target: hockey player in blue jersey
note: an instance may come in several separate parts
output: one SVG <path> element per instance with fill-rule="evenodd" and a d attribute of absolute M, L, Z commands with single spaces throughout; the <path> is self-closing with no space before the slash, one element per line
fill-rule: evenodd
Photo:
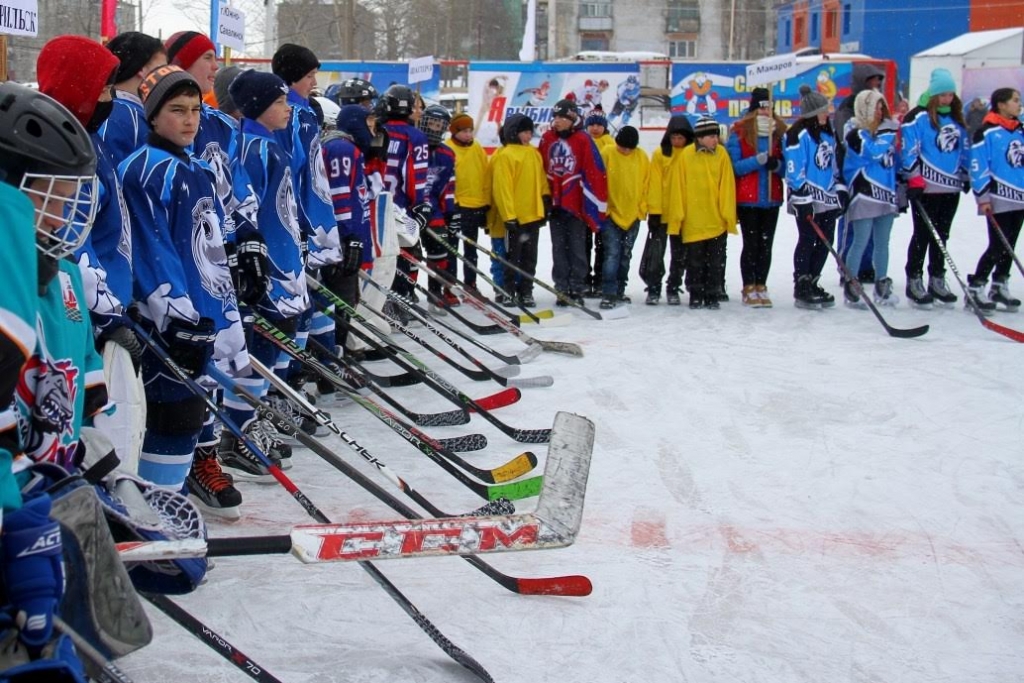
<path fill-rule="evenodd" d="M 167 63 L 166 51 L 163 44 L 159 39 L 140 32 L 128 31 L 116 36 L 105 46 L 120 62 L 115 76 L 112 111 L 98 132 L 115 167 L 145 144 L 149 129 L 145 120 L 144 109 L 138 95 L 138 88 L 144 76 L 154 69 Z M 76 69 L 71 75 L 79 76 Z"/>
<path fill-rule="evenodd" d="M 618 127 L 628 125 L 632 115 L 639 103 L 641 92 L 641 86 L 638 76 L 631 74 L 617 86 L 616 101 L 608 118 L 609 125 L 618 117 L 622 116 L 618 123 Z"/>
<path fill-rule="evenodd" d="M 447 109 L 439 105 L 430 105 L 425 108 L 416 127 L 425 134 L 428 142 L 429 156 L 425 194 L 431 210 L 428 225 L 431 231 L 439 236 L 444 243 L 424 233 L 422 240 L 427 259 L 437 273 L 446 274 L 450 272 L 449 259 L 455 259 L 449 249 L 457 244 L 459 238 L 450 232 L 448 226 L 455 208 L 455 178 L 454 174 L 455 156 L 452 148 L 441 144 L 452 118 Z M 429 279 L 428 288 L 447 306 L 459 306 L 462 301 L 448 288 L 447 283 L 433 277 Z"/>
<path fill-rule="evenodd" d="M 902 171 L 907 180 L 907 192 L 911 205 L 914 229 L 909 244 L 905 270 L 907 278 L 906 294 L 910 302 L 919 307 L 930 308 L 935 301 L 951 307 L 958 299 L 949 289 L 945 277 L 945 260 L 922 216 L 921 211 L 927 214 L 943 241 L 947 244 L 961 192 L 970 192 L 969 164 L 970 148 L 960 99 L 955 93 L 955 82 L 947 69 L 934 69 L 931 75 L 928 89 L 919 100 L 918 106 L 904 116 L 901 127 L 902 145 Z M 926 289 L 923 280 L 924 261 L 927 252 L 929 281 Z"/>
<path fill-rule="evenodd" d="M 139 89 L 151 129 L 147 145 L 124 161 L 119 168 L 124 194 L 132 219 L 134 291 L 142 325 L 156 337 L 179 366 L 195 377 L 202 377 L 211 358 L 226 370 L 244 375 L 248 370 L 248 357 L 221 227 L 225 214 L 217 192 L 216 176 L 208 165 L 189 152 L 199 126 L 201 105 L 199 85 L 191 75 L 174 66 L 162 66 L 147 75 Z M 201 488 L 222 508 L 238 507 L 242 497 L 218 468 L 213 450 L 195 451 L 207 415 L 204 401 L 173 376 L 155 354 L 147 348 L 141 361 L 147 400 L 147 427 L 138 474 L 157 485 L 179 489 L 188 477 L 193 495 Z M 203 463 L 190 471 L 194 454 Z"/>
<path fill-rule="evenodd" d="M 785 141 L 786 180 L 790 193 L 789 202 L 791 212 L 796 213 L 799 236 L 794 253 L 794 304 L 801 308 L 820 308 L 834 306 L 834 297 L 819 286 L 818 282 L 829 253 L 827 245 L 819 238 L 809 221 L 814 220 L 830 242 L 833 238 L 836 221 L 846 202 L 846 189 L 839 181 L 840 175 L 836 159 L 836 141 L 828 119 L 828 100 L 804 84 L 800 89 L 800 120 L 787 130 Z"/>
<path fill-rule="evenodd" d="M 248 70 L 238 75 L 230 86 L 230 95 L 243 116 L 240 161 L 250 179 L 258 203 L 257 226 L 268 247 L 270 285 L 264 297 L 251 303 L 254 309 L 284 332 L 294 337 L 300 316 L 309 308 L 302 249 L 305 241 L 297 221 L 292 171 L 287 155 L 278 143 L 275 133 L 287 128 L 292 112 L 288 104 L 288 89 L 283 80 L 272 74 Z M 241 450 L 245 448 L 236 437 L 225 430 L 221 436 L 220 455 L 223 465 L 237 477 L 271 484 L 274 480 L 267 470 Z M 249 354 L 284 377 L 289 358 L 271 342 L 258 335 L 251 335 Z M 225 403 L 233 420 L 247 432 L 260 431 L 261 426 L 252 408 L 228 392 L 225 397 Z M 269 386 L 262 377 L 254 375 L 237 381 L 259 398 L 266 397 Z"/>
<path fill-rule="evenodd" d="M 1008 284 L 1014 254 L 1007 250 L 996 231 L 1001 230 L 1012 248 L 1016 244 L 1024 219 L 1024 127 L 1020 119 L 1022 109 L 1020 92 L 1012 88 L 1000 88 L 993 92 L 990 101 L 991 111 L 987 114 L 975 135 L 971 153 L 971 180 L 979 211 L 988 219 L 989 244 L 969 279 L 970 290 L 978 308 L 983 311 L 995 309 L 997 304 L 1010 311 L 1016 311 L 1020 306 L 1020 300 L 1011 295 Z M 984 291 L 990 272 L 992 276 L 992 285 L 987 295 Z"/>
<path fill-rule="evenodd" d="M 95 349 L 79 270 L 68 258 L 87 237 L 95 209 L 83 187 L 95 182 L 95 152 L 82 124 L 54 100 L 29 88 L 9 82 L 0 84 L 0 128 L 7 133 L 0 138 L 0 197 L 6 237 L 2 257 L 5 272 L 11 276 L 0 293 L 0 362 L 2 366 L 0 426 L 0 502 L 3 508 L 0 542 L 0 592 L 4 597 L 2 637 L 5 643 L 3 680 L 86 681 L 82 666 L 66 636 L 57 635 L 53 621 L 64 592 L 61 529 L 50 515 L 52 501 L 47 493 L 32 492 L 23 501 L 17 484 L 29 481 L 28 467 L 37 462 L 54 463 L 70 469 L 79 466 L 83 453 L 79 444 L 80 426 L 107 403 L 101 363 Z"/>

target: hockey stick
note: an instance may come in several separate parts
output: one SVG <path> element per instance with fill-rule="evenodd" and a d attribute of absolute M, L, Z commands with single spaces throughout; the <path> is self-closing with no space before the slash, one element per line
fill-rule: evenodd
<path fill-rule="evenodd" d="M 249 656 L 239 650 L 222 636 L 164 595 L 142 593 L 143 597 L 187 631 L 203 642 L 211 649 L 251 678 L 262 683 L 281 683 L 281 681 L 252 660 Z"/>
<path fill-rule="evenodd" d="M 306 563 L 337 562 L 456 555 L 471 555 L 566 547 L 574 542 L 581 524 L 594 437 L 594 424 L 586 418 L 560 411 L 555 418 L 545 471 L 545 481 L 535 511 L 508 515 L 455 517 L 390 521 L 386 520 L 335 524 L 326 523 L 294 526 L 288 535 L 176 541 L 134 542 L 117 545 L 124 562 L 156 561 L 179 557 L 207 557 L 290 552 Z"/>
<path fill-rule="evenodd" d="M 382 290 L 398 306 L 410 314 L 442 341 L 472 363 L 477 369 L 475 371 L 453 361 L 432 347 L 428 342 L 397 320 L 393 320 L 391 324 L 402 333 L 466 376 L 477 381 L 484 381 L 490 379 L 504 386 L 531 387 L 545 387 L 553 385 L 553 378 L 546 376 L 527 378 L 506 377 L 493 371 L 466 351 L 453 340 L 431 324 L 428 318 L 420 316 L 397 295 L 386 290 Z M 363 304 L 371 312 L 386 318 L 384 313 L 364 303 Z M 378 285 L 371 280 L 371 284 Z"/>
<path fill-rule="evenodd" d="M 101 683 L 132 683 L 132 679 L 106 657 L 100 651 L 55 613 L 52 617 L 54 629 L 68 637 L 74 646 L 90 665 L 90 670 Z"/>
<path fill-rule="evenodd" d="M 920 201 L 915 199 L 912 202 L 932 234 L 933 238 L 939 247 L 947 263 L 964 293 L 966 300 L 973 303 L 967 307 L 973 311 L 981 324 L 988 329 L 1019 343 L 1024 343 L 1024 333 L 996 323 L 981 313 L 973 296 L 954 262 L 951 257 L 944 242 Z"/>
<path fill-rule="evenodd" d="M 400 307 L 404 305 L 406 310 L 414 313 L 421 322 L 432 319 L 439 326 L 481 349 L 505 363 L 510 368 L 516 367 L 530 361 L 544 350 L 538 346 L 529 346 L 522 355 L 509 355 L 501 353 L 471 336 L 464 333 L 440 319 L 434 318 L 423 308 L 407 301 L 402 297 L 376 282 L 361 272 L 359 276 L 384 293 Z M 495 324 L 494 327 L 498 332 L 503 331 Z M 454 315 L 459 319 L 465 321 L 460 315 Z"/>
<path fill-rule="evenodd" d="M 929 324 L 909 329 L 893 327 L 887 322 L 871 299 L 865 291 L 862 285 L 829 240 L 824 232 L 811 215 L 808 220 L 820 240 L 825 244 L 837 263 L 845 279 L 854 289 L 889 335 L 898 338 L 917 338 L 929 332 Z"/>
<path fill-rule="evenodd" d="M 464 556 L 467 561 L 486 575 L 510 591 L 522 594 L 578 596 L 588 595 L 591 591 L 590 581 L 586 577 L 577 575 L 543 578 L 519 578 L 506 575 L 475 556 Z M 353 469 L 316 439 L 306 436 L 303 442 L 326 461 L 397 512 L 410 519 L 419 519 L 420 515 Z M 362 457 L 375 466 L 390 480 L 431 514 L 437 517 L 451 517 L 452 515 L 443 512 L 422 496 L 414 491 L 382 462 L 343 432 L 340 437 Z M 479 516 L 497 514 L 511 514 L 515 512 L 514 506 L 505 498 L 500 497 L 465 516 Z M 244 399 L 263 413 L 269 413 L 259 401 L 246 392 L 251 399 Z M 283 424 L 282 428 L 295 430 L 297 439 L 303 440 L 294 424 Z M 289 386 L 290 398 L 301 401 L 301 395 Z M 283 415 L 269 417 L 278 423 Z M 288 383 L 278 380 L 286 387 Z M 543 481 L 543 477 L 536 477 L 537 480 Z"/>
<path fill-rule="evenodd" d="M 479 335 L 484 336 L 496 335 L 506 331 L 499 324 L 482 325 L 469 320 L 454 308 L 448 307 L 447 312 Z M 428 301 L 434 302 L 440 306 L 441 299 L 414 280 L 407 274 L 400 270 L 396 270 L 396 275 L 400 276 L 418 290 L 426 294 Z M 464 303 L 476 303 L 476 307 L 487 306 L 485 302 L 474 297 L 472 302 L 467 298 L 474 296 L 457 285 L 449 285 L 451 289 L 462 294 Z M 506 321 L 505 322 L 518 328 L 513 321 Z M 430 311 L 431 316 L 436 315 Z M 488 309 L 492 314 L 497 315 Z"/>
<path fill-rule="evenodd" d="M 277 465 L 268 458 L 226 414 L 206 391 L 186 372 L 179 367 L 167 353 L 141 326 L 128 318 L 128 324 L 142 341 L 153 352 L 178 380 L 185 384 L 196 396 L 201 398 L 225 427 L 245 445 L 244 451 L 255 457 L 306 511 L 309 515 L 322 524 L 330 524 L 329 520 Z M 387 577 L 369 561 L 358 563 L 448 656 L 483 680 L 493 683 L 493 678 L 477 661 L 443 635 Z M 209 363 L 208 371 L 217 372 L 214 363 Z"/>
<path fill-rule="evenodd" d="M 491 311 L 486 305 L 457 285 L 452 285 L 457 291 L 463 293 L 465 301 L 482 312 L 500 327 L 528 345 L 538 345 L 547 351 L 579 357 L 583 355 L 582 348 L 576 344 L 565 342 L 556 342 L 537 340 L 507 320 Z M 431 268 L 404 250 L 402 254 L 410 261 L 429 274 L 432 272 Z"/>
<path fill-rule="evenodd" d="M 272 342 L 292 357 L 311 368 L 343 391 L 354 401 L 368 410 L 426 455 L 443 467 L 442 461 L 448 461 L 444 464 L 453 463 L 482 480 L 492 484 L 514 480 L 533 469 L 537 463 L 536 456 L 531 452 L 524 452 L 498 468 L 486 470 L 473 466 L 455 454 L 439 448 L 440 444 L 415 428 L 404 424 L 393 415 L 373 402 L 348 389 L 336 374 L 327 369 L 308 352 L 300 348 L 291 340 L 257 316 L 255 328 L 257 332 Z"/>
<path fill-rule="evenodd" d="M 1024 276 L 1024 267 L 1017 255 L 1014 248 L 1010 243 L 1005 233 L 993 214 L 987 216 L 1004 247 L 1011 256 L 1017 267 L 1019 272 Z"/>
<path fill-rule="evenodd" d="M 529 279 L 539 286 L 555 295 L 557 299 L 565 305 L 576 308 L 598 320 L 605 320 L 620 319 L 629 317 L 628 307 L 617 307 L 603 313 L 595 311 L 575 301 L 546 282 L 529 273 L 492 251 L 484 247 L 474 240 L 460 233 L 459 238 L 511 269 L 520 275 Z"/>

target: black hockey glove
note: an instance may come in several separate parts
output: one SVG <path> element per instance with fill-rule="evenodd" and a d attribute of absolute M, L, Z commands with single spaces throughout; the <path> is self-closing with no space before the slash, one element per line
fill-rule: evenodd
<path fill-rule="evenodd" d="M 765 165 L 766 170 L 770 172 L 778 172 L 782 165 L 781 161 L 778 157 L 770 156 Z"/>
<path fill-rule="evenodd" d="M 255 234 L 234 245 L 226 245 L 228 252 L 228 262 L 238 299 L 244 303 L 254 304 L 264 297 L 269 287 L 269 264 L 267 246 L 260 235 Z"/>
<path fill-rule="evenodd" d="M 420 230 L 423 231 L 427 228 L 432 214 L 432 208 L 429 203 L 425 202 L 410 208 L 409 215 L 415 220 L 418 225 Z"/>
<path fill-rule="evenodd" d="M 462 215 L 461 211 L 458 210 L 446 216 L 446 223 L 450 231 L 461 232 L 462 220 Z"/>
<path fill-rule="evenodd" d="M 213 320 L 203 316 L 197 323 L 176 319 L 172 319 L 162 336 L 166 340 L 168 354 L 175 363 L 194 378 L 201 376 L 205 371 L 206 366 L 213 355 L 216 332 Z"/>
<path fill-rule="evenodd" d="M 349 276 L 355 275 L 362 266 L 363 258 L 363 242 L 353 237 L 343 244 L 343 258 L 339 265 L 342 275 Z"/>
<path fill-rule="evenodd" d="M 969 172 L 965 170 L 961 170 L 959 177 L 961 182 L 961 188 L 963 193 L 966 194 L 970 193 L 971 189 L 971 180 Z"/>
<path fill-rule="evenodd" d="M 845 185 L 837 185 L 837 195 L 841 211 L 845 212 L 849 206 L 850 200 L 850 195 Z"/>
<path fill-rule="evenodd" d="M 520 227 L 520 224 L 518 220 L 511 220 L 504 223 L 505 230 L 507 235 L 511 235 L 518 231 Z"/>

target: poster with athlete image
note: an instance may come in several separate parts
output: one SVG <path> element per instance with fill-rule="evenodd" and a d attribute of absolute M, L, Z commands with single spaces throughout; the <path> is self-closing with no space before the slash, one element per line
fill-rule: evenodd
<path fill-rule="evenodd" d="M 550 126 L 552 105 L 564 98 L 575 99 L 583 117 L 596 110 L 603 111 L 613 127 L 617 124 L 611 115 L 616 106 L 620 91 L 629 90 L 634 84 L 639 94 L 639 66 L 634 63 L 615 64 L 603 63 L 509 63 L 487 62 L 473 64 L 468 77 L 468 113 L 473 116 L 477 126 L 476 137 L 486 149 L 500 146 L 498 134 L 501 123 L 512 113 L 526 114 L 535 122 L 537 137 Z M 622 114 L 626 109 L 620 107 L 616 117 L 623 126 Z"/>

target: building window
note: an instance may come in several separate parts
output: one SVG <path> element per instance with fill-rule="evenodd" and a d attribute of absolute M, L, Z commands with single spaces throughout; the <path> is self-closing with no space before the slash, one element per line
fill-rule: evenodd
<path fill-rule="evenodd" d="M 612 17 L 612 6 L 610 1 L 603 2 L 585 2 L 581 4 L 580 13 L 581 17 Z"/>
<path fill-rule="evenodd" d="M 818 41 L 819 35 L 819 14 L 815 12 L 811 14 L 811 34 L 810 39 L 812 43 Z"/>
<path fill-rule="evenodd" d="M 787 19 L 784 24 L 784 45 L 787 49 L 792 46 L 791 27 L 791 21 Z"/>
<path fill-rule="evenodd" d="M 671 58 L 688 59 L 696 58 L 696 40 L 671 40 L 668 44 L 668 53 Z"/>
<path fill-rule="evenodd" d="M 826 38 L 837 38 L 837 33 L 838 25 L 837 12 L 833 9 L 831 9 L 826 12 L 825 16 L 824 33 Z"/>
<path fill-rule="evenodd" d="M 804 17 L 799 17 L 794 20 L 794 34 L 793 45 L 796 47 L 802 47 L 806 43 L 805 36 Z"/>
<path fill-rule="evenodd" d="M 848 35 L 851 31 L 851 22 L 852 8 L 851 4 L 845 4 L 843 7 L 843 34 L 844 36 Z"/>
<path fill-rule="evenodd" d="M 583 34 L 580 38 L 581 51 L 608 51 L 610 48 L 610 40 L 609 36 L 600 34 Z"/>
<path fill-rule="evenodd" d="M 700 8 L 696 0 L 669 0 L 666 16 L 666 33 L 693 32 L 700 32 Z"/>

